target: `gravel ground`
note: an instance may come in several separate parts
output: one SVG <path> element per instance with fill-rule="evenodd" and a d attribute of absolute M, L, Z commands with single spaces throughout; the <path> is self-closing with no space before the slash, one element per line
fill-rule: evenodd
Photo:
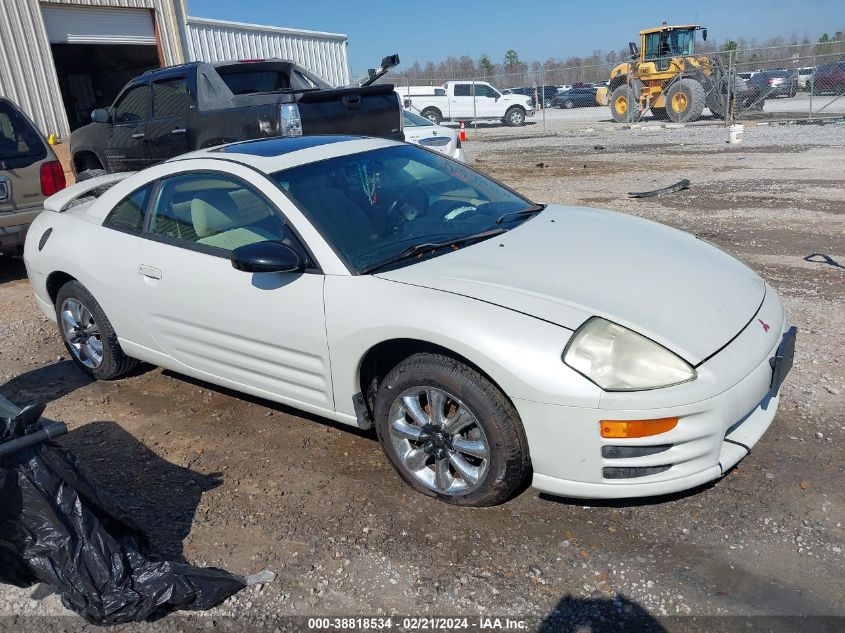
<path fill-rule="evenodd" d="M 566 616 L 571 626 L 546 625 L 548 631 L 631 613 L 649 617 L 668 615 L 845 615 L 845 488 L 843 484 L 845 432 L 845 270 L 814 254 L 845 264 L 845 126 L 761 126 L 747 129 L 743 146 L 727 146 L 724 127 L 705 125 L 674 129 L 648 125 L 626 129 L 608 126 L 538 137 L 508 130 L 466 143 L 468 162 L 539 201 L 600 206 L 654 219 L 700 235 L 737 254 L 778 289 L 800 334 L 796 358 L 775 422 L 751 455 L 720 481 L 685 494 L 636 501 L 599 503 L 547 497 L 529 489 L 510 503 L 490 509 L 457 509 L 412 493 L 389 468 L 373 436 L 151 367 L 115 383 L 88 383 L 67 358 L 53 326 L 36 311 L 21 262 L 0 259 L 0 393 L 21 404 L 48 399 L 47 417 L 67 422 L 73 431 L 62 440 L 150 534 L 159 554 L 248 574 L 266 567 L 279 574 L 275 583 L 246 590 L 209 613 L 168 618 L 155 629 L 223 628 L 286 629 L 286 615 L 360 614 Z M 56 596 L 32 600 L 32 589 L 0 588 L 0 630 L 84 629 L 78 619 L 38 619 L 66 614 Z M 662 187 L 685 177 L 693 180 L 690 190 L 658 198 L 631 200 L 626 192 Z M 662 621 L 667 630 L 681 629 L 683 621 Z M 150 624 L 120 630 L 152 630 Z"/>

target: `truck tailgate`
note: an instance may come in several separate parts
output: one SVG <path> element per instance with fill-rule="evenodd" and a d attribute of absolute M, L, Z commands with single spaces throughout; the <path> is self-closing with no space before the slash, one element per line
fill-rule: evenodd
<path fill-rule="evenodd" d="M 322 134 L 352 134 L 403 139 L 401 128 L 401 110 L 397 96 L 390 84 L 344 88 L 304 92 L 297 95 L 296 101 L 299 107 L 303 131 L 305 135 Z"/>

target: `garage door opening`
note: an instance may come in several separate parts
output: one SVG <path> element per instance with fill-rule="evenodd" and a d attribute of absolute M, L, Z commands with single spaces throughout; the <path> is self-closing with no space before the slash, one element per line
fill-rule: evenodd
<path fill-rule="evenodd" d="M 97 108 L 110 106 L 123 86 L 130 80 L 148 70 L 160 67 L 157 46 L 110 44 L 52 44 L 51 48 L 64 104 L 71 131 L 90 122 L 90 112 Z"/>
<path fill-rule="evenodd" d="M 146 71 L 161 65 L 153 11 L 146 9 L 136 9 L 55 5 L 44 3 L 41 7 L 66 112 L 71 130 L 89 123 L 91 110 L 110 106 L 125 83 Z"/>

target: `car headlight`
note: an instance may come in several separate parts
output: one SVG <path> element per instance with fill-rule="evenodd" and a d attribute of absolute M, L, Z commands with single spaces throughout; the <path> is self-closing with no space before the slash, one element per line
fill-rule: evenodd
<path fill-rule="evenodd" d="M 586 377 L 606 391 L 634 391 L 666 387 L 689 381 L 696 377 L 695 369 L 675 354 L 651 340 L 626 328 L 599 317 L 593 317 L 583 324 L 570 339 L 563 354 L 563 362 Z"/>

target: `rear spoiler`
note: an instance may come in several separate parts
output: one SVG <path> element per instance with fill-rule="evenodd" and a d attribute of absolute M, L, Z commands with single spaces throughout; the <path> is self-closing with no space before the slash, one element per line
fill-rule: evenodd
<path fill-rule="evenodd" d="M 44 205 L 45 210 L 57 212 L 61 212 L 66 210 L 73 205 L 76 200 L 97 189 L 107 189 L 122 180 L 132 175 L 137 172 L 121 172 L 95 177 L 82 181 L 70 186 L 51 196 L 45 200 Z"/>

